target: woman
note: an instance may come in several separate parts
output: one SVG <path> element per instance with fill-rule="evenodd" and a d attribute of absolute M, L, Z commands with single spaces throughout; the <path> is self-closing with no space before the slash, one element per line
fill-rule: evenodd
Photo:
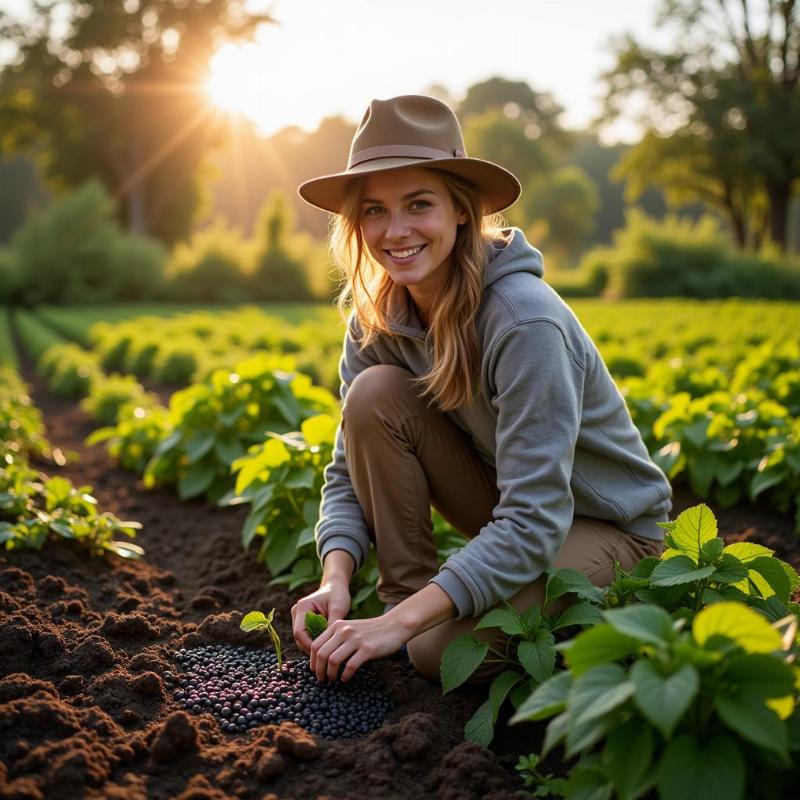
<path fill-rule="evenodd" d="M 628 569 L 644 556 L 660 554 L 664 531 L 657 525 L 671 510 L 671 486 L 650 458 L 600 355 L 570 309 L 542 279 L 542 254 L 528 244 L 520 228 L 503 228 L 498 212 L 513 204 L 521 192 L 518 180 L 501 166 L 466 156 L 460 127 L 452 110 L 434 98 L 413 95 L 372 102 L 353 138 L 347 171 L 304 182 L 298 192 L 308 203 L 335 213 L 331 242 L 348 279 L 338 307 L 353 300 L 340 365 L 343 410 L 332 462 L 327 466 L 316 537 L 324 574 L 319 588 L 292 607 L 293 635 L 319 679 L 349 679 L 365 661 L 397 652 L 406 642 L 410 661 L 422 675 L 438 680 L 442 651 L 454 637 L 472 630 L 477 617 L 505 599 L 521 610 L 543 601 L 544 571 L 553 566 L 582 570 L 596 586 L 613 580 L 615 560 Z M 345 620 L 351 604 L 349 581 L 366 556 L 371 542 L 376 546 L 380 576 L 376 590 L 387 611 L 375 619 Z M 430 504 L 471 540 L 439 568 L 432 536 Z M 312 643 L 303 626 L 306 611 L 326 614 L 330 627 Z M 489 680 L 497 670 L 484 664 L 473 680 Z M 502 641 L 500 631 L 480 631 L 480 636 Z"/>

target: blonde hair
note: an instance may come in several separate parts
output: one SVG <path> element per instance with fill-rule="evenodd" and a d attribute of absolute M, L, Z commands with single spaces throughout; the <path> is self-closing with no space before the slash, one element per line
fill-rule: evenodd
<path fill-rule="evenodd" d="M 499 239 L 506 243 L 512 238 L 501 230 L 508 224 L 499 213 L 482 216 L 480 195 L 471 183 L 453 173 L 437 170 L 447 187 L 456 206 L 466 211 L 468 220 L 458 228 L 452 253 L 453 263 L 449 278 L 431 311 L 428 340 L 432 345 L 432 366 L 429 373 L 412 381 L 420 390 L 420 396 L 429 395 L 429 403 L 436 403 L 441 411 L 447 411 L 472 402 L 477 391 L 480 374 L 481 350 L 476 327 L 477 312 L 481 301 L 483 278 L 488 261 L 489 244 Z M 388 327 L 387 318 L 388 303 L 395 284 L 387 271 L 373 260 L 364 244 L 359 225 L 364 178 L 354 178 L 340 212 L 331 219 L 329 246 L 334 263 L 340 268 L 343 285 L 336 302 L 344 322 L 353 308 L 363 333 L 360 344 L 361 350 L 381 334 L 396 336 Z"/>

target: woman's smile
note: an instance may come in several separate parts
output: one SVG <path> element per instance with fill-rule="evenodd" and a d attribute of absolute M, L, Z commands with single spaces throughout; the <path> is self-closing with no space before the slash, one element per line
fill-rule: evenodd
<path fill-rule="evenodd" d="M 424 244 L 411 247 L 388 249 L 384 250 L 396 264 L 403 265 L 414 262 L 427 245 Z"/>

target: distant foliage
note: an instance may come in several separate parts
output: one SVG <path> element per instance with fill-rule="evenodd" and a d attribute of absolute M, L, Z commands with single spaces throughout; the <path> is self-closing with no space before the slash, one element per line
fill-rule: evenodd
<path fill-rule="evenodd" d="M 164 251 L 157 243 L 123 232 L 116 221 L 114 203 L 99 183 L 90 180 L 72 193 L 54 202 L 48 210 L 31 218 L 12 240 L 12 247 L 16 265 L 0 267 L 1 271 L 15 273 L 13 298 L 27 304 L 49 303 L 58 304 L 107 302 L 113 300 L 136 300 L 159 294 L 163 276 Z"/>
<path fill-rule="evenodd" d="M 759 252 L 736 251 L 716 220 L 711 217 L 703 217 L 696 224 L 673 217 L 655 221 L 636 211 L 630 211 L 625 228 L 615 233 L 613 246 L 591 250 L 582 260 L 580 268 L 590 273 L 604 269 L 609 277 L 608 292 L 615 297 L 669 297 L 678 296 L 704 299 L 734 297 L 777 299 L 800 299 L 800 264 L 767 251 Z"/>

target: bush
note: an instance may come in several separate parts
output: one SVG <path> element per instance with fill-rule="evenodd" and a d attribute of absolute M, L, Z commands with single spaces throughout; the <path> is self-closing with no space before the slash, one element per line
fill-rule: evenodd
<path fill-rule="evenodd" d="M 57 201 L 44 213 L 32 217 L 14 238 L 12 243 L 19 270 L 18 299 L 28 304 L 100 303 L 112 300 L 141 299 L 146 293 L 157 292 L 160 287 L 164 255 L 159 245 L 136 236 L 123 233 L 116 222 L 114 204 L 102 186 L 97 181 L 89 181 L 73 192 Z"/>
<path fill-rule="evenodd" d="M 293 232 L 294 220 L 283 193 L 278 191 L 272 195 L 261 212 L 257 226 L 258 231 L 256 265 L 252 280 L 253 296 L 258 299 L 275 302 L 305 301 L 313 299 L 302 263 L 295 255 L 296 251 L 292 240 L 297 237 Z"/>
<path fill-rule="evenodd" d="M 211 227 L 193 234 L 189 241 L 176 246 L 167 265 L 168 296 L 180 302 L 243 302 L 249 299 L 249 274 L 252 270 L 252 249 L 237 230 L 227 227 L 224 222 L 218 220 Z"/>
<path fill-rule="evenodd" d="M 133 376 L 114 374 L 108 376 L 102 375 L 98 376 L 92 384 L 88 395 L 81 403 L 81 408 L 85 411 L 94 419 L 106 425 L 116 424 L 122 406 L 130 403 L 143 408 L 149 408 L 158 404 L 158 397 L 151 393 L 146 392 Z"/>
<path fill-rule="evenodd" d="M 19 289 L 20 281 L 20 273 L 16 258 L 11 250 L 7 248 L 0 248 L 0 303 L 10 303 L 16 300 Z"/>
<path fill-rule="evenodd" d="M 662 297 L 681 296 L 705 299 L 732 297 L 779 299 L 800 299 L 800 267 L 774 252 L 764 251 L 759 253 L 735 251 L 716 219 L 706 216 L 694 223 L 672 216 L 660 221 L 650 219 L 636 209 L 628 214 L 626 227 L 615 233 L 613 246 L 592 249 L 584 257 L 579 268 L 597 275 L 605 269 L 609 277 L 607 292 L 616 297 Z"/>

